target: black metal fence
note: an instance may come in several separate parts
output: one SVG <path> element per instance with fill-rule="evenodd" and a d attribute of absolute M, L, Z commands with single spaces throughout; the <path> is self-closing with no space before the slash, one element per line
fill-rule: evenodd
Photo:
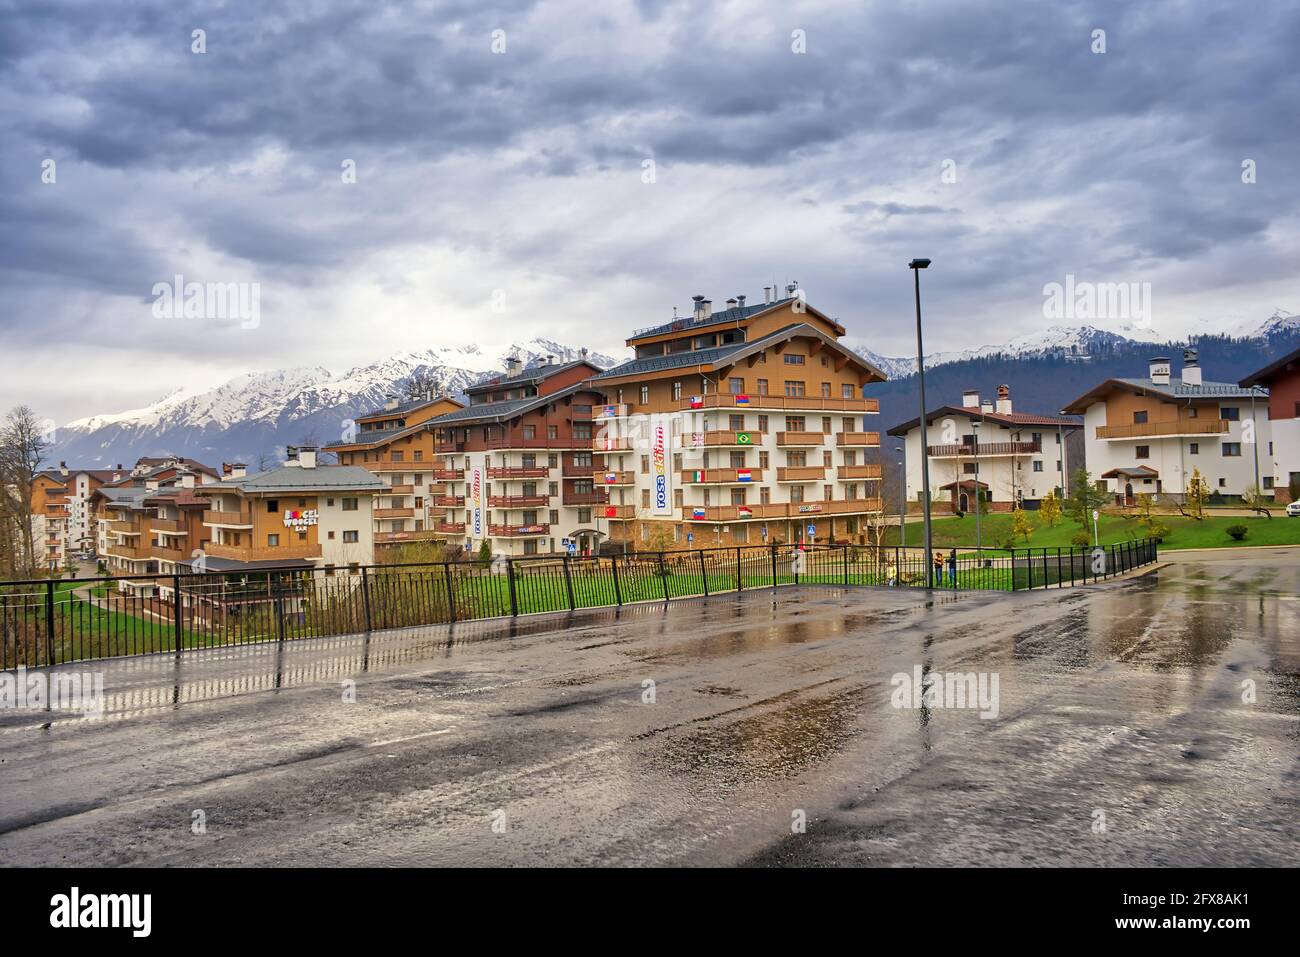
<path fill-rule="evenodd" d="M 905 547 L 764 545 L 586 557 L 496 559 L 491 563 L 466 562 L 365 566 L 352 571 L 307 570 L 129 576 L 0 583 L 0 668 L 47 665 L 81 660 L 312 637 L 336 636 L 407 627 L 634 603 L 792 585 L 860 585 L 1013 591 L 1067 586 L 1104 579 L 1156 560 L 1156 542 L 1144 540 L 1094 548 L 938 551 L 928 565 L 922 549 Z"/>

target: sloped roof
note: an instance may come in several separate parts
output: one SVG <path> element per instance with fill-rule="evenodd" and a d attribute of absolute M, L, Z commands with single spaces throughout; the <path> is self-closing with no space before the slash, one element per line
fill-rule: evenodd
<path fill-rule="evenodd" d="M 561 372 L 585 365 L 598 374 L 602 369 L 586 358 L 560 364 L 542 364 L 521 371 L 517 375 L 509 376 L 503 373 L 490 379 L 465 388 L 464 392 L 468 395 L 492 390 L 505 386 L 511 386 L 521 383 L 530 383 L 541 382 Z"/>
<path fill-rule="evenodd" d="M 1288 371 L 1297 371 L 1286 367 L 1300 364 L 1300 347 L 1245 377 L 1238 384 L 1243 387 L 1260 386 L 1266 384 L 1281 373 Z"/>
<path fill-rule="evenodd" d="M 977 407 L 943 405 L 927 413 L 927 426 L 939 417 L 957 415 L 1012 427 L 1029 426 L 1076 428 L 1082 427 L 1082 422 L 1076 418 L 1017 412 L 1009 413 L 983 412 Z M 908 421 L 895 426 L 887 431 L 888 436 L 902 436 L 919 426 L 919 416 Z"/>
<path fill-rule="evenodd" d="M 564 398 L 577 392 L 591 390 L 591 386 L 584 380 L 548 394 L 522 399 L 473 404 L 469 406 L 430 420 L 426 424 L 436 428 L 484 423 L 498 423 Z"/>
<path fill-rule="evenodd" d="M 220 482 L 197 486 L 195 491 L 207 493 L 235 490 L 243 492 L 288 492 L 322 490 L 370 490 L 381 491 L 389 488 L 375 474 L 358 466 L 321 465 L 313 468 L 304 468 L 300 466 L 285 466 L 241 478 L 228 478 Z"/>
<path fill-rule="evenodd" d="M 364 413 L 357 416 L 358 421 L 366 419 L 401 415 L 413 411 L 441 402 L 451 402 L 461 406 L 461 403 L 449 396 L 442 395 L 426 399 L 422 398 L 413 398 L 390 409 L 382 408 Z"/>
<path fill-rule="evenodd" d="M 1138 394 L 1149 393 L 1173 400 L 1213 400 L 1225 398 L 1267 397 L 1267 390 L 1246 388 L 1230 382 L 1205 381 L 1200 385 L 1189 385 L 1172 378 L 1168 384 L 1156 383 L 1147 376 L 1146 378 L 1110 378 L 1064 407 L 1063 412 L 1081 414 L 1091 405 L 1101 400 L 1106 395 L 1115 390 L 1125 390 Z"/>
<path fill-rule="evenodd" d="M 733 323 L 771 309 L 777 308 L 792 302 L 797 297 L 786 297 L 775 301 L 721 310 L 713 313 L 707 318 L 696 320 L 693 315 L 680 317 L 663 324 L 635 331 L 629 339 L 637 339 L 681 331 L 707 328 L 711 326 Z"/>

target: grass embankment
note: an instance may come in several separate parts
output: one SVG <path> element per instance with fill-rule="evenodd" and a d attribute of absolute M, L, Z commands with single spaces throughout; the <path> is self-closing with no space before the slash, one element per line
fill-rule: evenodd
<path fill-rule="evenodd" d="M 1258 545 L 1300 545 L 1300 519 L 1290 519 L 1276 514 L 1271 518 L 1260 516 L 1225 516 L 1208 514 L 1200 521 L 1175 514 L 1161 514 L 1156 517 L 1169 531 L 1160 544 L 1161 549 L 1223 548 Z M 1047 526 L 1035 512 L 1025 512 L 1034 526 L 1031 536 L 1016 538 L 1015 548 L 1068 547 L 1082 526 L 1067 517 L 1062 517 L 1054 527 Z M 931 521 L 934 547 L 973 547 L 976 543 L 976 520 L 972 513 L 963 517 L 937 516 Z M 1102 514 L 1099 523 L 1100 544 L 1114 544 L 1147 537 L 1147 533 L 1135 515 Z M 980 516 L 980 538 L 985 548 L 1002 546 L 1010 534 L 1012 517 L 1009 513 L 992 513 Z M 916 546 L 922 542 L 922 525 L 908 524 L 906 544 Z M 1248 530 L 1244 540 L 1236 541 L 1227 534 L 1227 527 L 1244 524 Z M 892 545 L 899 542 L 897 526 L 892 526 L 886 536 L 886 543 Z M 1091 544 L 1092 527 L 1085 529 Z"/>

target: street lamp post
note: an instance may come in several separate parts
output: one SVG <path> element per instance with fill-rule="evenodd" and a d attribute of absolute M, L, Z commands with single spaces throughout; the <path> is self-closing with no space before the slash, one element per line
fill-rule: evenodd
<path fill-rule="evenodd" d="M 973 447 L 974 451 L 974 484 L 977 540 L 977 559 L 982 557 L 982 541 L 980 527 L 981 509 L 981 495 L 978 452 L 979 448 L 979 432 L 981 423 L 977 421 L 972 421 L 972 428 L 974 435 Z"/>
<path fill-rule="evenodd" d="M 897 464 L 899 468 L 900 479 L 900 546 L 906 547 L 905 532 L 906 488 L 906 480 L 904 464 L 904 459 L 899 458 Z M 900 445 L 894 448 L 895 453 L 902 455 L 904 450 Z"/>
<path fill-rule="evenodd" d="M 927 587 L 934 587 L 931 519 L 930 514 L 931 500 L 928 463 L 927 410 L 925 396 L 922 327 L 919 282 L 919 271 L 930 266 L 932 260 L 925 258 L 912 259 L 908 266 L 914 273 L 917 349 L 918 382 L 919 386 L 921 472 L 922 476 L 924 547 L 923 559 L 925 564 Z"/>

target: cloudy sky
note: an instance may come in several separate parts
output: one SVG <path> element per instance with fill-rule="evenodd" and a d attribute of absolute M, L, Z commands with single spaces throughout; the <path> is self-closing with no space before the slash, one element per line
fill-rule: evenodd
<path fill-rule="evenodd" d="M 689 308 L 691 295 L 760 297 L 762 285 L 799 280 L 811 303 L 844 321 L 855 343 L 892 356 L 913 350 L 909 257 L 926 256 L 927 350 L 971 347 L 1044 328 L 1043 285 L 1058 280 L 1151 283 L 1154 327 L 1175 335 L 1197 323 L 1235 322 L 1300 309 L 1296 285 L 1300 9 L 1286 3 L 675 2 L 230 2 L 0 0 L 0 286 L 0 409 L 23 400 L 55 420 L 141 405 L 180 385 L 213 383 L 244 371 L 312 363 L 343 369 L 401 350 L 478 343 L 491 350 L 538 334 L 620 355 L 625 334 Z M 179 274 L 190 282 L 259 284 L 259 318 L 154 315 L 154 286 Z M 1242 182 L 1247 159 L 1257 182 Z"/>

